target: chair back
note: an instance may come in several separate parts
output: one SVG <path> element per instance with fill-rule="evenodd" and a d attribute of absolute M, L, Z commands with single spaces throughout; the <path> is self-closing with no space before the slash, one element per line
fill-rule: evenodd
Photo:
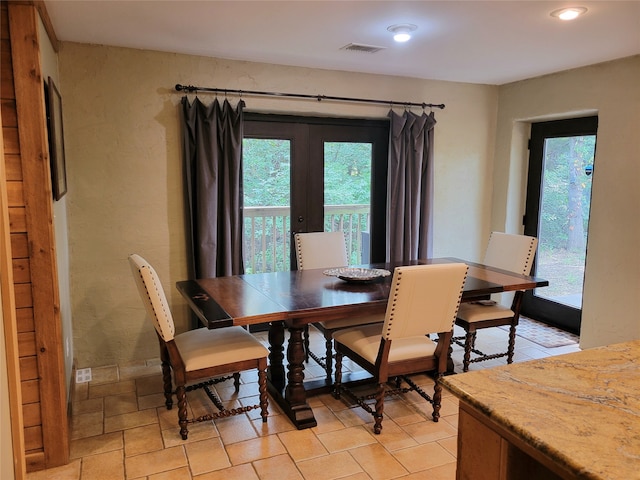
<path fill-rule="evenodd" d="M 175 333 L 175 327 L 171 312 L 162 286 L 158 276 L 153 267 L 143 258 L 136 254 L 129 255 L 129 261 L 136 284 L 141 298 L 146 309 L 147 315 L 152 321 L 157 332 L 165 342 L 173 340 Z"/>
<path fill-rule="evenodd" d="M 343 232 L 339 231 L 335 232 L 320 232 L 296 233 L 294 237 L 296 249 L 298 269 L 301 270 L 319 268 L 343 267 L 348 265 L 345 237 Z"/>
<path fill-rule="evenodd" d="M 464 263 L 421 265 L 395 267 L 384 323 L 383 333 L 384 339 L 391 340 L 407 337 L 423 336 L 429 333 L 450 332 L 453 328 L 461 299 L 468 268 Z"/>
<path fill-rule="evenodd" d="M 489 241 L 483 264 L 524 275 L 530 274 L 537 245 L 537 238 L 529 236 L 496 232 L 492 232 Z"/>

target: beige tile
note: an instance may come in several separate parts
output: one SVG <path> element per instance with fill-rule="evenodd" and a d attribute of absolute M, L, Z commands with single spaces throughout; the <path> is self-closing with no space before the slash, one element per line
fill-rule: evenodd
<path fill-rule="evenodd" d="M 341 477 L 340 480 L 371 480 L 370 476 L 364 472 L 360 472 L 355 474 L 346 476 L 345 477 Z"/>
<path fill-rule="evenodd" d="M 276 434 L 270 436 L 253 439 L 233 444 L 226 446 L 226 450 L 230 460 L 233 465 L 237 465 L 275 456 L 286 453 L 286 449 Z"/>
<path fill-rule="evenodd" d="M 124 480 L 125 476 L 122 450 L 115 451 L 88 456 L 82 458 L 82 478 L 97 480 Z"/>
<path fill-rule="evenodd" d="M 304 460 L 321 456 L 325 456 L 329 453 L 311 429 L 297 430 L 277 434 L 286 448 L 293 460 L 297 462 Z"/>
<path fill-rule="evenodd" d="M 317 433 L 318 438 L 330 453 L 346 450 L 376 443 L 373 433 L 369 433 L 366 426 L 358 426 L 327 433 Z"/>
<path fill-rule="evenodd" d="M 180 433 L 180 429 L 177 423 L 177 417 L 176 420 L 176 424 L 166 429 L 162 429 L 162 437 L 165 447 L 180 445 L 212 438 L 216 438 L 220 436 L 215 426 L 212 421 L 195 423 L 188 426 L 188 436 L 187 440 L 182 440 Z"/>
<path fill-rule="evenodd" d="M 108 383 L 114 383 L 119 381 L 118 368 L 115 364 L 110 366 L 95 367 L 91 369 L 92 379 L 89 385 L 93 386 Z"/>
<path fill-rule="evenodd" d="M 161 375 L 162 372 L 160 363 L 154 364 L 150 364 L 144 361 L 139 362 L 126 365 L 121 365 L 119 368 L 119 377 L 123 380 L 142 377 L 156 375 Z"/>
<path fill-rule="evenodd" d="M 74 440 L 70 441 L 70 458 L 73 459 L 79 458 L 90 455 L 122 449 L 124 445 L 122 432 L 111 433 Z"/>
<path fill-rule="evenodd" d="M 375 444 L 361 447 L 348 451 L 351 455 L 359 464 L 366 473 L 374 480 L 386 480 L 402 476 L 410 473 L 381 445 Z"/>
<path fill-rule="evenodd" d="M 243 414 L 232 416 L 232 417 L 217 419 L 215 421 L 216 426 L 225 444 L 226 445 L 258 437 L 257 433 L 248 417 Z"/>
<path fill-rule="evenodd" d="M 71 427 L 71 440 L 74 440 L 103 434 L 103 411 L 90 413 L 73 416 L 72 418 Z"/>
<path fill-rule="evenodd" d="M 254 462 L 253 465 L 257 473 L 260 480 L 303 480 L 302 476 L 295 464 L 289 455 L 282 455 L 265 459 Z"/>
<path fill-rule="evenodd" d="M 305 480 L 331 480 L 340 478 L 364 471 L 361 467 L 349 453 L 345 452 L 341 452 L 326 456 L 298 462 L 296 463 Z"/>
<path fill-rule="evenodd" d="M 457 430 L 448 423 L 441 420 L 440 422 L 427 421 L 420 423 L 412 424 L 401 427 L 419 443 L 427 443 L 457 435 Z"/>
<path fill-rule="evenodd" d="M 93 384 L 89 386 L 88 398 L 94 398 L 103 397 L 111 395 L 117 395 L 129 392 L 135 392 L 135 383 L 131 380 L 127 381 L 122 381 L 115 383 L 106 384 L 94 385 Z"/>
<path fill-rule="evenodd" d="M 65 465 L 58 467 L 35 472 L 27 473 L 26 480 L 48 480 L 52 479 L 59 480 L 80 480 L 81 468 L 82 463 L 80 459 L 76 459 Z"/>
<path fill-rule="evenodd" d="M 166 409 L 165 402 L 165 398 L 163 393 L 157 393 L 153 394 L 147 395 L 142 396 L 138 395 L 138 409 L 143 410 L 153 408 L 162 407 Z"/>
<path fill-rule="evenodd" d="M 412 447 L 393 452 L 394 457 L 409 471 L 413 473 L 425 470 L 450 463 L 455 463 L 455 457 L 436 442 L 434 442 Z"/>
<path fill-rule="evenodd" d="M 184 446 L 193 476 L 209 472 L 223 469 L 232 466 L 223 445 L 219 438 L 214 438 L 196 442 L 189 443 Z"/>
<path fill-rule="evenodd" d="M 260 480 L 261 478 L 256 473 L 254 467 L 250 464 L 245 464 L 243 465 L 235 466 L 193 477 L 193 480 Z M 167 480 L 173 480 L 173 478 L 167 478 Z M 285 477 L 278 477 L 284 480 Z M 152 480 L 150 476 L 150 480 Z"/>
<path fill-rule="evenodd" d="M 422 480 L 426 479 L 433 480 L 456 480 L 456 463 L 449 463 L 444 465 L 443 465 L 419 472 L 403 477 L 402 476 L 403 480 Z"/>
<path fill-rule="evenodd" d="M 177 469 L 151 475 L 147 476 L 147 480 L 192 480 L 191 472 L 188 467 L 182 467 Z"/>
<path fill-rule="evenodd" d="M 152 394 L 157 393 L 163 393 L 164 391 L 163 381 L 161 373 L 160 374 L 138 378 L 135 379 L 136 391 L 139 396 L 143 396 Z M 172 385 L 174 389 L 176 385 Z"/>
<path fill-rule="evenodd" d="M 438 441 L 439 444 L 455 457 L 457 457 L 457 438 L 458 440 L 457 434 L 454 436 L 439 440 Z"/>
<path fill-rule="evenodd" d="M 87 413 L 102 412 L 104 407 L 104 402 L 103 398 L 96 398 L 92 399 L 89 399 L 72 402 L 72 415 L 74 416 Z"/>
<path fill-rule="evenodd" d="M 159 424 L 153 424 L 145 426 L 128 429 L 124 431 L 124 447 L 125 457 L 133 456 L 158 450 L 162 450 L 164 447 L 161 434 Z"/>
<path fill-rule="evenodd" d="M 125 457 L 125 467 L 128 478 L 137 478 L 178 469 L 182 467 L 188 466 L 187 458 L 183 447 L 179 446 L 130 457 Z"/>
<path fill-rule="evenodd" d="M 135 392 L 129 392 L 119 395 L 113 395 L 104 397 L 104 411 L 105 417 L 109 417 L 126 413 L 135 412 L 138 410 L 138 404 Z"/>
<path fill-rule="evenodd" d="M 158 423 L 158 417 L 155 409 L 150 409 L 141 411 L 123 414 L 105 418 L 104 425 L 105 433 L 131 428 Z"/>
<path fill-rule="evenodd" d="M 89 383 L 87 382 L 85 383 L 75 383 L 72 396 L 72 402 L 76 402 L 88 399 Z"/>
<path fill-rule="evenodd" d="M 257 432 L 259 436 L 265 436 L 288 431 L 295 430 L 296 428 L 286 415 L 275 415 L 273 416 L 269 416 L 266 423 L 262 422 L 261 418 L 251 420 L 254 428 Z"/>
<path fill-rule="evenodd" d="M 313 429 L 317 434 L 335 431 L 344 429 L 344 425 L 334 413 L 334 412 L 326 406 L 323 405 L 319 406 L 313 407 L 313 413 L 318 425 Z"/>
<path fill-rule="evenodd" d="M 418 442 L 406 432 L 403 428 L 399 426 L 391 419 L 385 419 L 382 424 L 383 428 L 381 434 L 375 436 L 377 442 L 384 446 L 389 451 L 393 451 L 418 445 Z M 373 431 L 373 422 L 366 427 L 369 431 Z"/>

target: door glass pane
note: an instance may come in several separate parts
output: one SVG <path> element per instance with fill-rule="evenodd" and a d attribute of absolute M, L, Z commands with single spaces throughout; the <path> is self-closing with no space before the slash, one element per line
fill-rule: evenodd
<path fill-rule="evenodd" d="M 370 242 L 369 234 L 370 230 L 372 143 L 333 142 L 324 142 L 324 231 L 344 231 L 348 247 L 349 263 L 353 265 L 369 262 Z"/>
<path fill-rule="evenodd" d="M 244 200 L 243 217 L 244 235 L 243 240 L 245 273 L 257 273 L 290 270 L 290 209 L 291 145 L 289 140 L 244 138 L 243 143 L 243 190 Z"/>
<path fill-rule="evenodd" d="M 536 289 L 535 295 L 558 303 L 581 309 L 591 191 L 591 183 L 596 139 L 595 135 L 577 136 L 545 139 L 539 220 L 539 241 L 537 257 L 536 275 L 550 281 L 548 287 Z"/>

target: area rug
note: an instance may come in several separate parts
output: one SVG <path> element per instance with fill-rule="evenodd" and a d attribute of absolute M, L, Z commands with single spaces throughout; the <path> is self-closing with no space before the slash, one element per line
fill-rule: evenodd
<path fill-rule="evenodd" d="M 575 344 L 580 340 L 578 336 L 555 327 L 521 316 L 516 331 L 517 336 L 533 342 L 546 348 L 551 348 Z M 502 326 L 498 328 L 509 331 L 509 326 Z"/>

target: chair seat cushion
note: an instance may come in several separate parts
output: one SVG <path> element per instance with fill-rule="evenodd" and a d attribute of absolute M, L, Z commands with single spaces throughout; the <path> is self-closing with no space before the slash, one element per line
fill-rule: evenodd
<path fill-rule="evenodd" d="M 474 322 L 497 319 L 512 318 L 515 314 L 512 310 L 499 304 L 491 305 L 485 305 L 474 303 L 462 303 L 459 308 L 457 317 L 470 323 Z"/>
<path fill-rule="evenodd" d="M 331 321 L 318 322 L 324 329 L 329 330 L 343 329 L 346 328 L 364 325 L 384 322 L 384 314 L 378 314 L 376 315 L 370 315 L 355 317 L 346 317 Z"/>
<path fill-rule="evenodd" d="M 341 330 L 334 333 L 333 337 L 335 341 L 344 345 L 374 365 L 379 351 L 382 333 L 383 323 L 375 324 Z M 389 357 L 390 363 L 418 358 L 428 357 L 433 356 L 436 348 L 436 343 L 426 336 L 418 336 L 397 339 L 392 341 Z"/>
<path fill-rule="evenodd" d="M 184 362 L 186 371 L 190 371 L 242 361 L 262 358 L 268 356 L 268 350 L 256 338 L 243 328 L 238 326 L 215 329 L 201 328 L 185 332 L 175 336 L 175 343 Z"/>

